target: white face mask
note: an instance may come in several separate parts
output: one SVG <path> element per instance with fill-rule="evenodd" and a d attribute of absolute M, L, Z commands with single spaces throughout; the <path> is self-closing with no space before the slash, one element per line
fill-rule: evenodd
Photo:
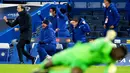
<path fill-rule="evenodd" d="M 105 3 L 101 4 L 104 6 L 102 7 L 106 7 Z"/>
<path fill-rule="evenodd" d="M 51 12 L 50 15 L 51 16 L 53 16 Z"/>

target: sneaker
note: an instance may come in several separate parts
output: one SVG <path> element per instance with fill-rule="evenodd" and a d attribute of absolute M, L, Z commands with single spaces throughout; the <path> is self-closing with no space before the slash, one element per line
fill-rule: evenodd
<path fill-rule="evenodd" d="M 49 55 L 47 55 L 45 59 L 45 60 L 49 60 L 53 58 Z"/>
<path fill-rule="evenodd" d="M 20 62 L 19 64 L 24 64 L 24 62 Z"/>

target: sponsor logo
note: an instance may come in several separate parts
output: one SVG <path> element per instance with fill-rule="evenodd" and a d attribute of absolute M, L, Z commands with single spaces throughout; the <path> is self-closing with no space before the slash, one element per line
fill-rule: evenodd
<path fill-rule="evenodd" d="M 1 55 L 2 57 L 5 56 L 5 52 L 2 52 Z"/>
<path fill-rule="evenodd" d="M 9 13 L 8 12 L 7 17 L 11 17 L 14 18 L 20 15 L 17 13 Z"/>

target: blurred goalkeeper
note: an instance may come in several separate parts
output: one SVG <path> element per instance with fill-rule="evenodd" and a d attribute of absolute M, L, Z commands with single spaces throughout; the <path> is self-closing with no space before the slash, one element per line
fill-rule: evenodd
<path fill-rule="evenodd" d="M 106 69 L 104 73 L 115 73 L 116 71 L 116 66 L 113 64 L 115 64 L 117 60 L 121 60 L 125 57 L 127 53 L 127 49 L 126 47 L 122 45 L 117 47 L 111 42 L 116 36 L 116 32 L 112 30 L 110 30 L 107 32 L 107 36 L 105 38 L 101 38 L 97 39 L 94 41 L 93 42 L 84 44 L 78 43 L 72 48 L 68 49 L 56 54 L 52 57 L 53 58 L 47 61 L 45 61 L 41 64 L 41 68 L 33 73 L 50 73 L 50 71 L 51 71 L 50 68 L 57 66 L 66 66 L 70 68 L 68 69 L 64 72 L 63 71 L 59 73 L 85 73 L 86 69 L 91 66 L 93 65 L 102 64 L 106 64 Z M 51 73 L 55 73 L 56 72 L 52 72 Z"/>

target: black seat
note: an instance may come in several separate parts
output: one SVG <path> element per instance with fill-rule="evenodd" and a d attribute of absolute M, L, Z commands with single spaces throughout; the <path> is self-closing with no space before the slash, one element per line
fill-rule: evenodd
<path fill-rule="evenodd" d="M 104 11 L 102 10 L 95 10 L 93 13 L 93 15 L 104 15 Z"/>
<path fill-rule="evenodd" d="M 124 37 L 122 38 L 126 37 L 129 37 L 129 35 L 127 31 L 119 31 L 117 36 L 120 37 Z"/>
<path fill-rule="evenodd" d="M 130 30 L 130 27 L 128 26 L 121 26 L 120 28 L 119 26 L 119 31 L 128 31 L 129 28 Z"/>
<path fill-rule="evenodd" d="M 91 31 L 93 32 L 89 32 L 91 33 L 89 34 L 91 38 L 96 38 L 100 37 L 100 32 L 96 31 Z"/>
<path fill-rule="evenodd" d="M 97 24 L 95 31 L 104 31 L 104 30 L 103 26 L 98 26 Z"/>

